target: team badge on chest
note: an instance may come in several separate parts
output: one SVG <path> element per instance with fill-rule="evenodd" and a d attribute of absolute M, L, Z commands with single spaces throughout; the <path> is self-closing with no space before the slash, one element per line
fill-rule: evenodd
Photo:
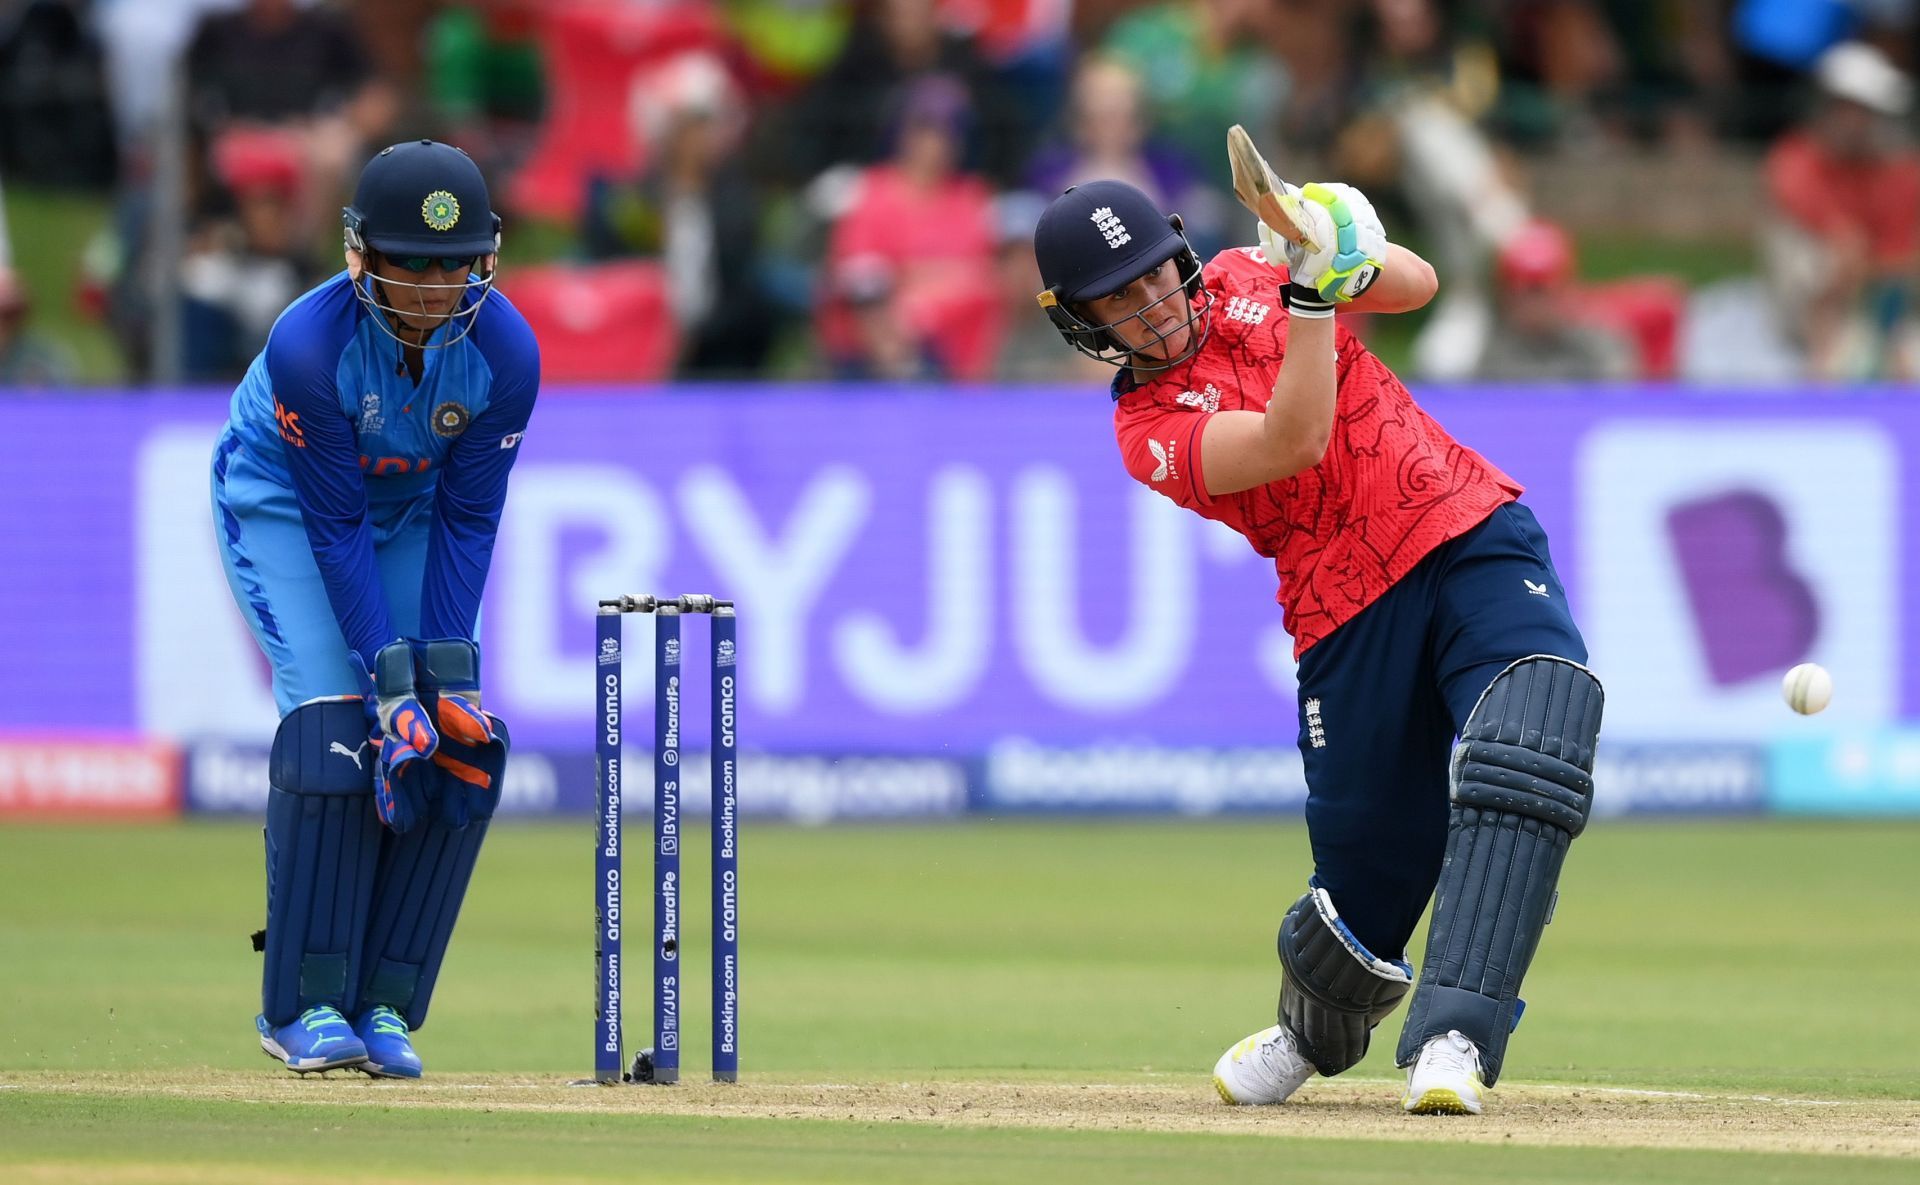
<path fill-rule="evenodd" d="M 431 418 L 432 431 L 439 436 L 449 438 L 457 437 L 465 431 L 470 423 L 471 413 L 467 407 L 455 401 L 447 401 L 434 407 Z"/>

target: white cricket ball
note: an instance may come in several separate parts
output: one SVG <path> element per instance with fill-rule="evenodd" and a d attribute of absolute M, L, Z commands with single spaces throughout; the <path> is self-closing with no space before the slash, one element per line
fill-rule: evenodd
<path fill-rule="evenodd" d="M 1815 663 L 1804 663 L 1791 668 L 1782 679 L 1782 694 L 1787 704 L 1797 713 L 1804 715 L 1816 714 L 1827 707 L 1832 697 L 1833 689 L 1832 677 L 1825 668 Z"/>

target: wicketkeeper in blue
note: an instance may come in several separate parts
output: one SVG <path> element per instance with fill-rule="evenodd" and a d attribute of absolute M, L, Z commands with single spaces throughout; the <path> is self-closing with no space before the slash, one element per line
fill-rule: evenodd
<path fill-rule="evenodd" d="M 501 231 L 479 168 L 458 148 L 425 140 L 389 146 L 367 163 L 344 219 L 347 268 L 288 307 L 235 393 L 211 466 L 214 519 L 230 589 L 272 668 L 280 722 L 273 744 L 266 829 L 267 901 L 259 1040 L 265 1051 L 300 1074 L 350 1066 L 378 1076 L 419 1077 L 423 1068 L 410 1037 L 420 1026 L 498 794 L 509 744 L 503 723 L 481 709 L 477 616 L 509 477 L 538 392 L 537 342 L 523 317 L 493 287 Z"/>

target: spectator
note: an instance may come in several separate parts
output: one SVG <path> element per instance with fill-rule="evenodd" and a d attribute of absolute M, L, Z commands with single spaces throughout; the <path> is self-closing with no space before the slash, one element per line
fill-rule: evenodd
<path fill-rule="evenodd" d="M 1072 0 L 936 0 L 936 12 L 953 27 L 971 37 L 986 62 L 996 111 L 1002 116 L 998 137 L 1010 163 L 1025 162 L 1063 105 L 1076 51 L 1072 38 Z M 988 175 L 1009 181 L 995 172 L 995 161 L 985 163 Z"/>
<path fill-rule="evenodd" d="M 871 0 L 859 12 L 839 58 L 800 98 L 787 139 L 796 176 L 808 179 L 837 164 L 870 164 L 890 149 L 887 122 L 891 100 L 911 80 L 936 72 L 960 81 L 967 91 L 971 113 L 967 141 L 959 146 L 963 160 L 975 161 L 988 176 L 1010 182 L 1024 161 L 1025 144 L 1016 135 L 1022 121 L 1007 111 L 1007 106 L 971 36 L 942 26 L 932 0 Z"/>
<path fill-rule="evenodd" d="M 597 258 L 644 255 L 663 261 L 674 314 L 683 342 L 678 372 L 691 378 L 755 374 L 765 363 L 774 330 L 772 309 L 759 280 L 759 206 L 756 193 L 732 152 L 744 128 L 746 114 L 742 96 L 723 66 L 711 54 L 686 54 L 663 71 L 647 75 L 634 90 L 633 131 L 652 153 L 648 170 L 637 182 L 615 183 L 601 177 L 590 184 L 583 230 L 589 255 Z"/>
<path fill-rule="evenodd" d="M 349 23 L 328 9 L 298 7 L 293 0 L 249 0 L 243 10 L 204 17 L 187 54 L 190 111 L 196 132 L 208 144 L 229 127 L 255 125 L 282 128 L 297 134 L 303 146 L 303 190 L 296 210 L 303 235 L 331 225 L 337 216 L 347 170 L 362 158 L 364 143 L 386 129 L 394 117 L 397 98 L 373 74 L 363 47 Z"/>
<path fill-rule="evenodd" d="M 1100 178 L 1120 179 L 1143 190 L 1163 208 L 1180 210 L 1186 219 L 1188 236 L 1203 259 L 1225 246 L 1226 198 L 1205 185 L 1193 165 L 1168 143 L 1148 136 L 1140 79 L 1130 66 L 1112 57 L 1089 55 L 1082 60 L 1073 80 L 1065 140 L 1043 147 L 1027 170 L 1028 187 L 1049 198 L 1080 182 Z"/>
<path fill-rule="evenodd" d="M 1102 387 L 1111 381 L 1111 369 L 1078 353 L 1060 350 L 1060 334 L 1046 318 L 1037 314 L 1036 295 L 1044 288 L 1033 248 L 1033 234 L 1048 199 L 1034 192 L 1016 191 L 1001 196 L 995 203 L 998 276 L 1009 328 L 998 354 L 994 377 L 997 382 L 1027 384 L 1078 382 Z"/>
<path fill-rule="evenodd" d="M 1271 143 L 1271 116 L 1280 110 L 1288 88 L 1280 65 L 1264 49 L 1274 6 L 1269 0 L 1167 0 L 1132 12 L 1110 30 L 1103 48 L 1130 65 L 1145 83 L 1158 126 L 1191 159 L 1214 160 L 1219 156 L 1226 128 L 1235 123 L 1246 124 L 1260 143 Z"/>
<path fill-rule="evenodd" d="M 70 384 L 74 376 L 71 361 L 60 347 L 31 330 L 27 325 L 31 309 L 27 293 L 11 269 L 0 265 L 0 388 L 25 387 L 58 387 Z"/>
<path fill-rule="evenodd" d="M 16 183 L 106 189 L 114 182 L 116 167 L 116 150 L 102 47 L 91 26 L 88 0 L 30 0 L 8 12 L 0 5 L 0 170 Z"/>
<path fill-rule="evenodd" d="M 214 171 L 232 209 L 205 220 L 191 238 L 181 266 L 184 346 L 182 367 L 191 380 L 235 379 L 261 350 L 278 315 L 313 279 L 317 270 L 304 252 L 294 215 L 294 203 L 303 186 L 303 147 L 297 135 L 283 131 L 240 127 L 222 134 L 212 152 Z"/>
<path fill-rule="evenodd" d="M 449 131 L 449 141 L 460 144 L 487 172 L 508 169 L 531 148 L 545 105 L 545 81 L 540 52 L 535 36 L 538 13 L 534 0 L 482 0 L 478 4 L 447 6 L 431 20 L 424 32 L 427 92 Z"/>
<path fill-rule="evenodd" d="M 1492 382 L 1568 382 L 1616 380 L 1632 377 L 1637 367 L 1631 345 L 1582 316 L 1576 300 L 1575 258 L 1571 241 L 1560 227 L 1538 218 L 1522 226 L 1501 246 L 1496 265 L 1497 312 L 1494 327 L 1484 346 L 1475 377 Z"/>
<path fill-rule="evenodd" d="M 741 52 L 748 87 L 757 99 L 764 95 L 788 96 L 832 65 L 844 47 L 852 22 L 848 0 L 722 0 L 722 9 L 727 28 Z"/>
<path fill-rule="evenodd" d="M 1915 368 L 1900 340 L 1909 320 L 1913 272 L 1920 255 L 1920 157 L 1895 123 L 1910 110 L 1912 82 L 1876 49 L 1856 42 L 1836 46 L 1821 57 L 1814 71 L 1822 96 L 1810 118 L 1774 143 L 1765 164 L 1767 194 L 1781 216 L 1766 221 L 1762 241 L 1770 283 L 1785 323 L 1797 331 L 1811 373 L 1821 379 L 1912 377 Z"/>
<path fill-rule="evenodd" d="M 836 374 L 849 379 L 920 380 L 942 378 L 977 381 L 990 376 L 1001 338 L 1003 313 L 995 278 L 995 238 L 992 195 L 982 180 L 957 170 L 969 112 L 964 86 L 951 77 L 929 76 L 909 85 L 899 104 L 893 157 L 861 173 L 850 205 L 832 229 L 824 272 L 821 335 Z"/>

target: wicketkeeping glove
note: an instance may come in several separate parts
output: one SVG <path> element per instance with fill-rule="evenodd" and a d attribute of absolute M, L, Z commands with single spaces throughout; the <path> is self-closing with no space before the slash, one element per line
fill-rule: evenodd
<path fill-rule="evenodd" d="M 505 745 L 496 728 L 497 720 L 481 710 L 477 647 L 470 640 L 456 638 L 414 643 L 414 660 L 418 691 L 429 715 L 438 724 L 441 742 L 432 756 L 433 805 L 438 817 L 454 828 L 464 828 L 470 821 L 491 817 L 499 800 L 498 772 L 504 768 Z"/>
<path fill-rule="evenodd" d="M 1376 281 L 1383 267 L 1388 244 L 1384 228 L 1370 201 L 1357 189 L 1341 183 L 1312 183 L 1296 191 L 1303 216 L 1312 220 L 1311 234 L 1323 247 L 1312 253 L 1277 235 L 1262 222 L 1258 227 L 1262 253 L 1270 265 L 1287 267 L 1290 283 L 1290 301 L 1297 311 L 1319 310 L 1355 299 Z"/>
<path fill-rule="evenodd" d="M 427 711 L 416 696 L 412 647 L 403 639 L 384 645 L 375 655 L 371 672 L 356 651 L 349 651 L 349 659 L 360 681 L 370 725 L 370 739 L 378 754 L 374 769 L 375 803 L 381 821 L 397 833 L 408 831 L 425 813 L 428 802 L 426 766 L 441 742 Z"/>

